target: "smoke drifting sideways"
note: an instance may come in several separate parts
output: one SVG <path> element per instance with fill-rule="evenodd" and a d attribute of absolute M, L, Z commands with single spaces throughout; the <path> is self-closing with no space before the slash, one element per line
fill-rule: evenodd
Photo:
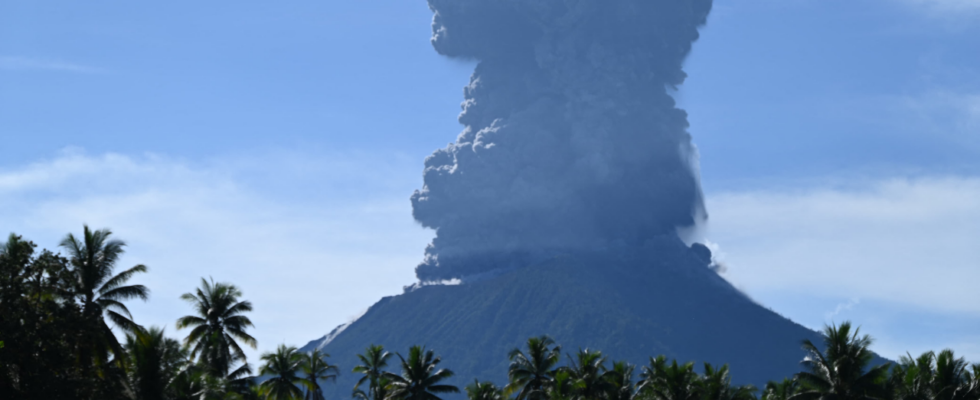
<path fill-rule="evenodd" d="M 414 219 L 437 233 L 416 273 L 421 282 L 462 278 L 525 265 L 534 259 L 567 250 L 606 248 L 610 246 L 641 246 L 649 240 L 675 234 L 677 227 L 690 227 L 705 215 L 697 168 L 696 151 L 691 143 L 686 112 L 677 108 L 667 89 L 675 89 L 687 78 L 681 67 L 712 6 L 712 0 L 427 0 L 434 14 L 432 45 L 443 56 L 479 60 L 467 88 L 459 120 L 465 127 L 455 142 L 425 158 L 424 187 L 411 196 Z"/>

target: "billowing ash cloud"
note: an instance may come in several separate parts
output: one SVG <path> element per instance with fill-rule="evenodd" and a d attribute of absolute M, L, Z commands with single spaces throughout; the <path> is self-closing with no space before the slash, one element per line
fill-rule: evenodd
<path fill-rule="evenodd" d="M 614 245 L 638 246 L 657 235 L 674 235 L 675 227 L 692 225 L 704 213 L 686 113 L 678 108 L 667 90 L 681 84 L 686 76 L 681 67 L 711 7 L 713 0 L 428 0 L 434 14 L 432 44 L 441 55 L 480 60 L 466 90 L 460 121 L 466 127 L 454 143 L 434 153 L 425 160 L 424 187 L 412 196 L 415 219 L 427 227 L 436 228 L 437 235 L 416 271 L 422 281 L 450 279 L 518 265 L 540 256 L 567 249 L 591 249 Z"/>

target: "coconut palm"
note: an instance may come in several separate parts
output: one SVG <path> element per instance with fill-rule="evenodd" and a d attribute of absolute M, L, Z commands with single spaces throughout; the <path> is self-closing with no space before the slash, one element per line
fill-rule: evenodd
<path fill-rule="evenodd" d="M 171 397 L 173 391 L 170 384 L 187 364 L 187 354 L 177 341 L 165 337 L 163 328 L 152 327 L 146 330 L 141 330 L 127 335 L 125 347 L 129 357 L 131 389 L 136 400 L 162 400 Z"/>
<path fill-rule="evenodd" d="M 640 376 L 640 384 L 636 391 L 655 400 L 695 400 L 699 399 L 698 377 L 693 368 L 693 363 L 678 364 L 674 359 L 669 366 L 664 355 L 656 358 L 650 358 L 650 365 L 643 367 Z"/>
<path fill-rule="evenodd" d="M 542 391 L 546 400 L 575 400 L 577 397 L 576 393 L 582 389 L 582 382 L 575 381 L 568 368 L 559 368 L 554 371 L 552 375 L 552 379 Z M 540 396 L 537 392 L 534 396 Z"/>
<path fill-rule="evenodd" d="M 933 400 L 968 400 L 969 387 L 968 386 L 969 379 L 967 370 L 968 364 L 964 358 L 956 358 L 952 349 L 945 349 L 935 356 L 935 371 L 932 376 L 930 387 L 933 396 Z"/>
<path fill-rule="evenodd" d="M 635 393 L 635 386 L 632 379 L 635 368 L 633 365 L 623 361 L 619 361 L 614 363 L 612 368 L 606 378 L 610 385 L 606 398 L 610 400 L 633 400 Z"/>
<path fill-rule="evenodd" d="M 465 389 L 469 400 L 505 400 L 502 390 L 492 383 L 490 382 L 480 382 L 475 379 L 473 384 L 468 385 Z"/>
<path fill-rule="evenodd" d="M 260 386 L 254 383 L 251 379 L 245 380 L 230 380 L 226 378 L 215 377 L 207 373 L 207 369 L 195 364 L 191 364 L 177 376 L 171 384 L 174 393 L 173 400 L 265 400 L 265 394 Z"/>
<path fill-rule="evenodd" d="M 951 349 L 942 350 L 937 356 L 933 351 L 926 352 L 914 359 L 909 355 L 901 357 L 898 364 L 893 368 L 890 382 L 897 400 L 971 400 L 970 375 L 967 362 L 962 358 L 957 359 Z"/>
<path fill-rule="evenodd" d="M 264 353 L 260 358 L 264 363 L 259 370 L 259 375 L 270 376 L 270 378 L 259 385 L 266 394 L 266 399 L 273 400 L 289 400 L 302 398 L 303 393 L 299 386 L 305 382 L 303 378 L 299 376 L 302 360 L 302 356 L 295 347 L 281 344 L 274 353 Z"/>
<path fill-rule="evenodd" d="M 380 376 L 374 381 L 375 387 L 371 392 L 371 394 L 367 393 L 360 389 L 354 388 L 352 395 L 353 398 L 359 400 L 384 400 L 388 397 L 391 380 L 384 376 Z"/>
<path fill-rule="evenodd" d="M 198 389 L 193 395 L 192 399 L 197 400 L 243 400 L 244 397 L 238 393 L 237 384 L 230 380 L 220 377 L 213 376 L 208 374 L 202 374 L 196 384 Z"/>
<path fill-rule="evenodd" d="M 787 400 L 799 391 L 799 385 L 798 381 L 791 379 L 784 379 L 780 382 L 770 381 L 766 384 L 761 397 L 761 400 Z"/>
<path fill-rule="evenodd" d="M 517 393 L 515 400 L 540 400 L 547 397 L 547 390 L 554 380 L 555 367 L 560 360 L 560 346 L 556 345 L 552 339 L 546 335 L 542 336 L 529 338 L 527 342 L 528 353 L 524 354 L 520 349 L 516 348 L 509 353 L 510 364 L 508 370 L 509 383 L 505 388 L 506 394 Z"/>
<path fill-rule="evenodd" d="M 387 368 L 387 361 L 391 354 L 384 350 L 383 346 L 371 344 L 366 350 L 364 354 L 357 354 L 361 364 L 353 368 L 353 372 L 363 374 L 354 387 L 354 397 L 358 397 L 357 393 L 359 392 L 363 394 L 367 400 L 382 400 L 386 397 L 380 394 L 383 391 L 387 392 L 382 388 L 386 385 L 380 385 L 379 380 L 383 375 L 385 366 Z M 362 392 L 358 387 L 367 381 L 369 384 L 367 393 Z"/>
<path fill-rule="evenodd" d="M 931 394 L 930 392 L 933 372 L 933 364 L 935 356 L 933 352 L 929 351 L 924 353 L 917 358 L 913 358 L 910 354 L 900 357 L 899 362 L 892 369 L 889 384 L 896 400 L 931 400 Z"/>
<path fill-rule="evenodd" d="M 756 389 L 753 385 L 737 386 L 732 386 L 728 365 L 726 364 L 718 368 L 713 367 L 710 363 L 705 363 L 704 366 L 705 371 L 698 386 L 700 391 L 702 400 L 753 400 Z"/>
<path fill-rule="evenodd" d="M 170 381 L 169 385 L 173 395 L 173 400 L 195 400 L 199 398 L 198 394 L 203 385 L 203 370 L 197 365 L 189 362 L 185 367 L 178 371 L 175 377 Z"/>
<path fill-rule="evenodd" d="M 570 366 L 568 370 L 573 380 L 575 398 L 582 399 L 596 399 L 601 397 L 616 387 L 610 381 L 613 376 L 606 368 L 604 364 L 606 359 L 599 351 L 591 351 L 588 349 L 580 350 L 576 354 L 575 359 L 570 359 Z"/>
<path fill-rule="evenodd" d="M 975 400 L 980 400 L 980 363 L 976 364 L 973 364 L 970 371 L 966 372 L 965 381 L 966 391 L 968 398 Z"/>
<path fill-rule="evenodd" d="M 305 400 L 325 400 L 322 389 L 319 384 L 319 381 L 335 381 L 339 373 L 338 367 L 327 362 L 328 354 L 321 352 L 318 348 L 312 351 L 307 353 L 300 354 L 300 369 L 303 375 L 303 384 L 306 389 Z"/>
<path fill-rule="evenodd" d="M 824 338 L 825 352 L 821 352 L 819 348 L 808 340 L 803 340 L 803 349 L 808 353 L 802 363 L 808 371 L 796 374 L 796 378 L 802 383 L 803 389 L 790 400 L 862 400 L 881 399 L 886 397 L 883 383 L 889 365 L 885 364 L 868 368 L 874 356 L 869 349 L 873 341 L 869 335 L 859 336 L 859 328 L 852 329 L 850 322 L 844 322 L 838 327 L 833 325 L 824 327 Z"/>
<path fill-rule="evenodd" d="M 242 294 L 234 285 L 210 282 L 202 278 L 200 287 L 193 293 L 185 293 L 180 297 L 191 304 L 196 314 L 182 317 L 177 320 L 177 329 L 193 328 L 184 341 L 185 346 L 191 348 L 191 358 L 197 358 L 200 364 L 207 366 L 209 374 L 238 381 L 250 372 L 245 355 L 238 342 L 239 341 L 256 349 L 257 341 L 244 330 L 254 325 L 244 313 L 253 311 L 250 301 L 238 301 Z M 231 372 L 231 366 L 240 361 L 244 363 L 237 369 Z"/>
<path fill-rule="evenodd" d="M 389 372 L 384 372 L 384 376 L 391 380 L 388 398 L 398 400 L 442 400 L 434 394 L 441 393 L 458 393 L 459 389 L 454 385 L 439 384 L 445 379 L 452 377 L 454 373 L 448 369 L 436 369 L 442 358 L 435 356 L 433 351 L 419 346 L 412 346 L 409 351 L 409 355 L 407 359 L 397 354 L 400 359 L 402 372 L 400 375 Z"/>
<path fill-rule="evenodd" d="M 142 285 L 125 285 L 136 273 L 146 273 L 147 267 L 143 265 L 136 265 L 117 274 L 113 274 L 119 257 L 124 253 L 125 241 L 109 239 L 112 233 L 109 229 L 92 231 L 88 226 L 83 225 L 83 234 L 80 239 L 69 233 L 60 244 L 68 253 L 77 290 L 82 306 L 83 314 L 95 323 L 94 335 L 86 338 L 85 342 L 94 348 L 94 354 L 86 349 L 83 354 L 84 359 L 92 358 L 99 363 L 106 361 L 106 352 L 111 352 L 120 362 L 124 355 L 121 345 L 105 321 L 105 317 L 126 332 L 136 332 L 139 328 L 123 301 L 138 298 L 145 301 L 149 295 L 149 289 Z"/>

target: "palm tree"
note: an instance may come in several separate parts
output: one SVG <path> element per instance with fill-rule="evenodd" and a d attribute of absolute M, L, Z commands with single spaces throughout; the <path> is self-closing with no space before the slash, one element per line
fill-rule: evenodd
<path fill-rule="evenodd" d="M 191 348 L 191 358 L 198 358 L 198 362 L 208 367 L 208 373 L 214 376 L 238 381 L 251 372 L 245 355 L 237 341 L 240 341 L 254 348 L 257 348 L 257 340 L 245 332 L 246 328 L 255 326 L 244 313 L 252 311 L 252 304 L 248 301 L 239 301 L 242 292 L 231 284 L 209 282 L 202 278 L 201 287 L 196 290 L 196 294 L 184 293 L 180 298 L 192 304 L 196 315 L 183 316 L 177 320 L 177 329 L 194 327 L 184 341 L 185 346 Z M 230 373 L 231 367 L 237 361 L 243 362 L 242 366 Z"/>
<path fill-rule="evenodd" d="M 655 358 L 650 357 L 650 366 L 644 366 L 640 375 L 640 384 L 636 391 L 640 394 L 647 395 L 656 400 L 699 400 L 698 377 L 693 368 L 693 363 L 678 364 L 675 359 L 668 367 L 665 356 L 659 356 Z"/>
<path fill-rule="evenodd" d="M 466 386 L 465 389 L 469 400 L 505 400 L 503 393 L 497 386 L 490 382 L 480 382 L 475 379 L 473 384 Z"/>
<path fill-rule="evenodd" d="M 305 383 L 303 378 L 298 376 L 302 361 L 302 356 L 295 347 L 280 344 L 275 353 L 265 353 L 260 357 L 265 363 L 259 368 L 259 374 L 272 377 L 260 384 L 266 395 L 266 399 L 275 400 L 289 400 L 302 398 L 303 393 L 298 384 Z"/>
<path fill-rule="evenodd" d="M 318 382 L 330 380 L 335 381 L 339 374 L 339 370 L 336 365 L 329 364 L 326 359 L 329 355 L 320 351 L 320 349 L 314 349 L 312 352 L 306 353 L 300 355 L 300 369 L 304 375 L 303 380 L 303 384 L 306 388 L 305 400 L 325 400 L 322 390 Z"/>
<path fill-rule="evenodd" d="M 94 335 L 85 340 L 96 350 L 96 362 L 104 362 L 106 353 L 111 352 L 119 362 L 123 359 L 123 348 L 105 321 L 105 317 L 127 332 L 136 332 L 140 327 L 133 320 L 132 315 L 122 301 L 137 298 L 147 300 L 150 290 L 142 285 L 126 285 L 127 281 L 138 273 L 146 273 L 147 267 L 143 265 L 136 265 L 126 270 L 114 275 L 115 265 L 119 258 L 124 252 L 125 243 L 120 240 L 109 240 L 112 233 L 109 229 L 91 231 L 87 225 L 83 225 L 83 234 L 80 240 L 70 233 L 59 243 L 68 253 L 72 267 L 72 271 L 83 308 L 83 314 L 96 324 Z M 83 359 L 89 360 L 93 355 L 86 350 Z"/>
<path fill-rule="evenodd" d="M 352 394 L 352 398 L 359 400 L 383 400 L 388 398 L 389 390 L 392 381 L 387 377 L 381 376 L 375 379 L 375 388 L 371 390 L 371 394 L 365 393 L 363 390 L 355 388 Z"/>
<path fill-rule="evenodd" d="M 459 389 L 454 385 L 438 384 L 443 380 L 451 377 L 455 374 L 450 369 L 442 369 L 436 370 L 437 365 L 441 362 L 441 358 L 435 356 L 433 351 L 419 346 L 412 346 L 409 351 L 409 356 L 407 360 L 398 353 L 401 363 L 402 373 L 399 375 L 384 371 L 384 376 L 391 380 L 390 387 L 389 399 L 404 400 L 441 400 L 435 393 L 458 393 Z"/>
<path fill-rule="evenodd" d="M 932 377 L 931 387 L 931 391 L 933 395 L 933 400 L 968 400 L 967 394 L 969 390 L 967 383 L 969 380 L 967 368 L 968 364 L 964 358 L 956 358 L 952 349 L 945 349 L 938 354 L 935 358 L 935 371 Z"/>
<path fill-rule="evenodd" d="M 611 384 L 610 389 L 606 396 L 608 400 L 633 400 L 635 393 L 635 386 L 632 380 L 635 366 L 623 361 L 619 361 L 614 363 L 612 368 L 607 376 L 607 381 Z"/>
<path fill-rule="evenodd" d="M 505 388 L 505 394 L 517 393 L 515 400 L 540 400 L 547 397 L 547 390 L 554 380 L 555 367 L 560 360 L 560 348 L 549 336 L 530 337 L 527 342 L 528 353 L 524 354 L 520 349 L 516 348 L 509 353 L 510 364 L 508 371 L 509 383 Z"/>
<path fill-rule="evenodd" d="M 933 362 L 936 354 L 930 351 L 924 353 L 917 358 L 913 358 L 910 354 L 900 357 L 899 363 L 892 368 L 889 384 L 896 400 L 931 400 L 931 394 L 930 392 L 933 372 Z"/>
<path fill-rule="evenodd" d="M 543 398 L 549 400 L 573 400 L 577 397 L 576 393 L 582 388 L 582 382 L 575 381 L 568 368 L 561 368 L 554 370 L 552 375 L 552 379 L 545 388 L 539 391 L 534 393 L 534 396 Z"/>
<path fill-rule="evenodd" d="M 227 379 L 206 374 L 202 374 L 196 384 L 198 389 L 193 395 L 192 399 L 197 400 L 242 400 L 244 396 L 238 393 L 237 384 Z"/>
<path fill-rule="evenodd" d="M 928 350 L 917 358 L 913 358 L 912 355 L 907 353 L 898 359 L 898 364 L 892 367 L 891 374 L 888 379 L 889 393 L 892 393 L 896 400 L 930 400 L 929 386 L 932 381 L 932 377 L 933 369 L 932 364 L 937 354 Z"/>
<path fill-rule="evenodd" d="M 914 359 L 909 355 L 901 357 L 898 364 L 893 368 L 890 382 L 898 400 L 971 400 L 970 375 L 967 362 L 962 358 L 957 359 L 951 349 L 942 350 L 937 356 L 933 351 L 926 352 Z"/>
<path fill-rule="evenodd" d="M 728 365 L 726 364 L 719 368 L 715 368 L 709 363 L 704 363 L 705 372 L 699 384 L 702 400 L 753 400 L 756 389 L 753 385 L 737 386 L 732 386 Z"/>
<path fill-rule="evenodd" d="M 187 354 L 176 340 L 165 338 L 163 328 L 152 327 L 147 330 L 141 330 L 127 335 L 125 348 L 129 356 L 131 388 L 137 400 L 162 400 L 171 397 L 172 389 L 170 384 L 187 363 Z"/>
<path fill-rule="evenodd" d="M 873 358 L 869 348 L 873 341 L 869 335 L 859 336 L 859 328 L 855 328 L 852 335 L 850 322 L 845 322 L 838 326 L 826 326 L 823 333 L 826 352 L 821 352 L 819 348 L 808 340 L 803 340 L 803 349 L 808 353 L 802 363 L 809 371 L 796 374 L 796 378 L 803 384 L 803 390 L 791 397 L 791 400 L 868 400 L 885 398 L 883 381 L 889 365 L 885 364 L 868 368 Z"/>
<path fill-rule="evenodd" d="M 383 389 L 386 385 L 380 385 L 379 380 L 383 375 L 383 370 L 387 365 L 387 361 L 391 354 L 383 349 L 382 345 L 376 345 L 372 344 L 366 349 L 364 354 L 357 354 L 361 364 L 353 368 L 353 372 L 363 374 L 354 387 L 354 397 L 358 397 L 358 392 L 362 393 L 366 400 L 384 400 L 385 396 L 380 394 L 383 390 L 387 395 L 387 391 Z M 368 393 L 365 393 L 358 388 L 366 381 L 369 382 Z"/>
<path fill-rule="evenodd" d="M 975 400 L 980 400 L 980 363 L 971 365 L 971 371 L 966 372 L 965 380 L 966 391 L 968 398 Z"/>
<path fill-rule="evenodd" d="M 604 364 L 606 359 L 599 351 L 581 350 L 581 348 L 574 359 L 570 359 L 571 366 L 568 370 L 573 381 L 574 391 L 575 397 L 579 399 L 598 399 L 616 387 L 608 381 L 613 377 L 607 370 Z"/>
<path fill-rule="evenodd" d="M 799 391 L 799 385 L 798 381 L 790 379 L 784 379 L 780 382 L 770 381 L 766 384 L 760 400 L 787 400 Z"/>

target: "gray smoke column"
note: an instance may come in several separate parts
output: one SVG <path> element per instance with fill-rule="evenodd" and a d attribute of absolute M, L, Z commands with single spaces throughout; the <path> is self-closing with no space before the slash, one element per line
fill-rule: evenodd
<path fill-rule="evenodd" d="M 681 66 L 712 6 L 712 0 L 428 0 L 434 15 L 432 44 L 442 56 L 480 60 L 466 89 L 460 121 L 465 127 L 455 142 L 425 159 L 424 187 L 412 195 L 414 218 L 438 233 L 415 272 L 421 281 L 449 279 L 520 265 L 555 252 L 616 246 L 641 246 L 653 237 L 675 234 L 675 228 L 693 225 L 704 212 L 687 118 L 668 92 L 686 79 Z"/>

